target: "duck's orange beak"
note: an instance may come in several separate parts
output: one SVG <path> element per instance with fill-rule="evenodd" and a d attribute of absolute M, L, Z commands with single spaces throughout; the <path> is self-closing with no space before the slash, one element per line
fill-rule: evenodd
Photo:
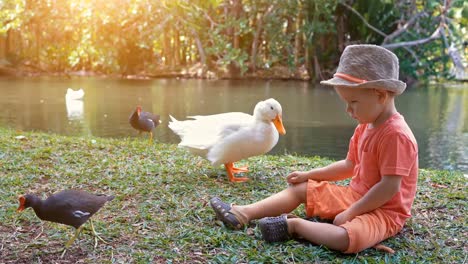
<path fill-rule="evenodd" d="M 274 124 L 279 133 L 279 134 L 284 135 L 286 134 L 286 132 L 282 122 L 282 118 L 281 115 L 278 114 L 273 121 Z"/>
<path fill-rule="evenodd" d="M 24 196 L 20 196 L 19 199 L 20 204 L 18 208 L 17 207 L 17 212 L 20 212 L 24 210 L 25 209 L 25 205 L 26 199 Z"/>

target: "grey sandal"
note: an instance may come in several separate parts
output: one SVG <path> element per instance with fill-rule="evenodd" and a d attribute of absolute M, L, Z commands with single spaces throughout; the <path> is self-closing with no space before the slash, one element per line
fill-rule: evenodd
<path fill-rule="evenodd" d="M 229 228 L 237 230 L 242 228 L 244 226 L 234 214 L 231 210 L 232 209 L 231 205 L 225 203 L 221 201 L 220 197 L 215 197 L 210 200 L 210 204 L 213 209 L 215 212 L 218 219 L 220 220 Z"/>
<path fill-rule="evenodd" d="M 284 214 L 277 217 L 268 217 L 260 219 L 258 224 L 264 240 L 270 243 L 274 242 L 278 242 L 285 241 L 291 239 L 291 236 L 288 232 L 288 227 L 287 222 L 288 214 Z"/>

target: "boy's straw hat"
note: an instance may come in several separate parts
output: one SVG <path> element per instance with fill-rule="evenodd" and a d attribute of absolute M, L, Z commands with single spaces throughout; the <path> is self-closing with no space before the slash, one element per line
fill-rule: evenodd
<path fill-rule="evenodd" d="M 358 88 L 376 88 L 383 89 L 394 92 L 397 95 L 401 94 L 406 88 L 406 84 L 399 80 L 399 64 L 397 56 L 390 51 L 382 47 L 374 45 L 351 45 L 346 47 L 340 59 L 338 68 L 333 78 L 320 82 L 321 84 L 334 86 Z"/>

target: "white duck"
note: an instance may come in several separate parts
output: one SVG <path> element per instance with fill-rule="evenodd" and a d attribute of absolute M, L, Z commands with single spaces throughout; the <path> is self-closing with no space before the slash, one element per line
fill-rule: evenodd
<path fill-rule="evenodd" d="M 286 132 L 282 122 L 282 106 L 273 98 L 257 103 L 254 110 L 253 116 L 245 113 L 235 112 L 204 116 L 188 116 L 194 120 L 177 121 L 174 117 L 170 116 L 169 128 L 181 138 L 179 146 L 187 148 L 192 153 L 198 155 L 210 161 L 214 167 L 224 163 L 230 182 L 242 182 L 248 180 L 247 178 L 234 177 L 234 173 L 247 172 L 247 167 L 235 168 L 233 163 L 240 160 L 253 156 L 264 154 L 269 151 L 277 144 L 279 136 L 278 132 L 284 136 Z"/>
<path fill-rule="evenodd" d="M 76 91 L 70 88 L 68 88 L 65 96 L 66 100 L 79 100 L 83 99 L 84 95 L 84 91 L 81 87 L 78 91 L 77 89 Z"/>

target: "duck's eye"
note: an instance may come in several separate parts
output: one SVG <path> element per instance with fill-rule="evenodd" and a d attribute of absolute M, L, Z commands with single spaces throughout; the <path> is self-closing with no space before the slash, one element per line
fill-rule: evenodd
<path fill-rule="evenodd" d="M 273 110 L 275 109 L 271 106 L 270 105 L 271 110 Z"/>

